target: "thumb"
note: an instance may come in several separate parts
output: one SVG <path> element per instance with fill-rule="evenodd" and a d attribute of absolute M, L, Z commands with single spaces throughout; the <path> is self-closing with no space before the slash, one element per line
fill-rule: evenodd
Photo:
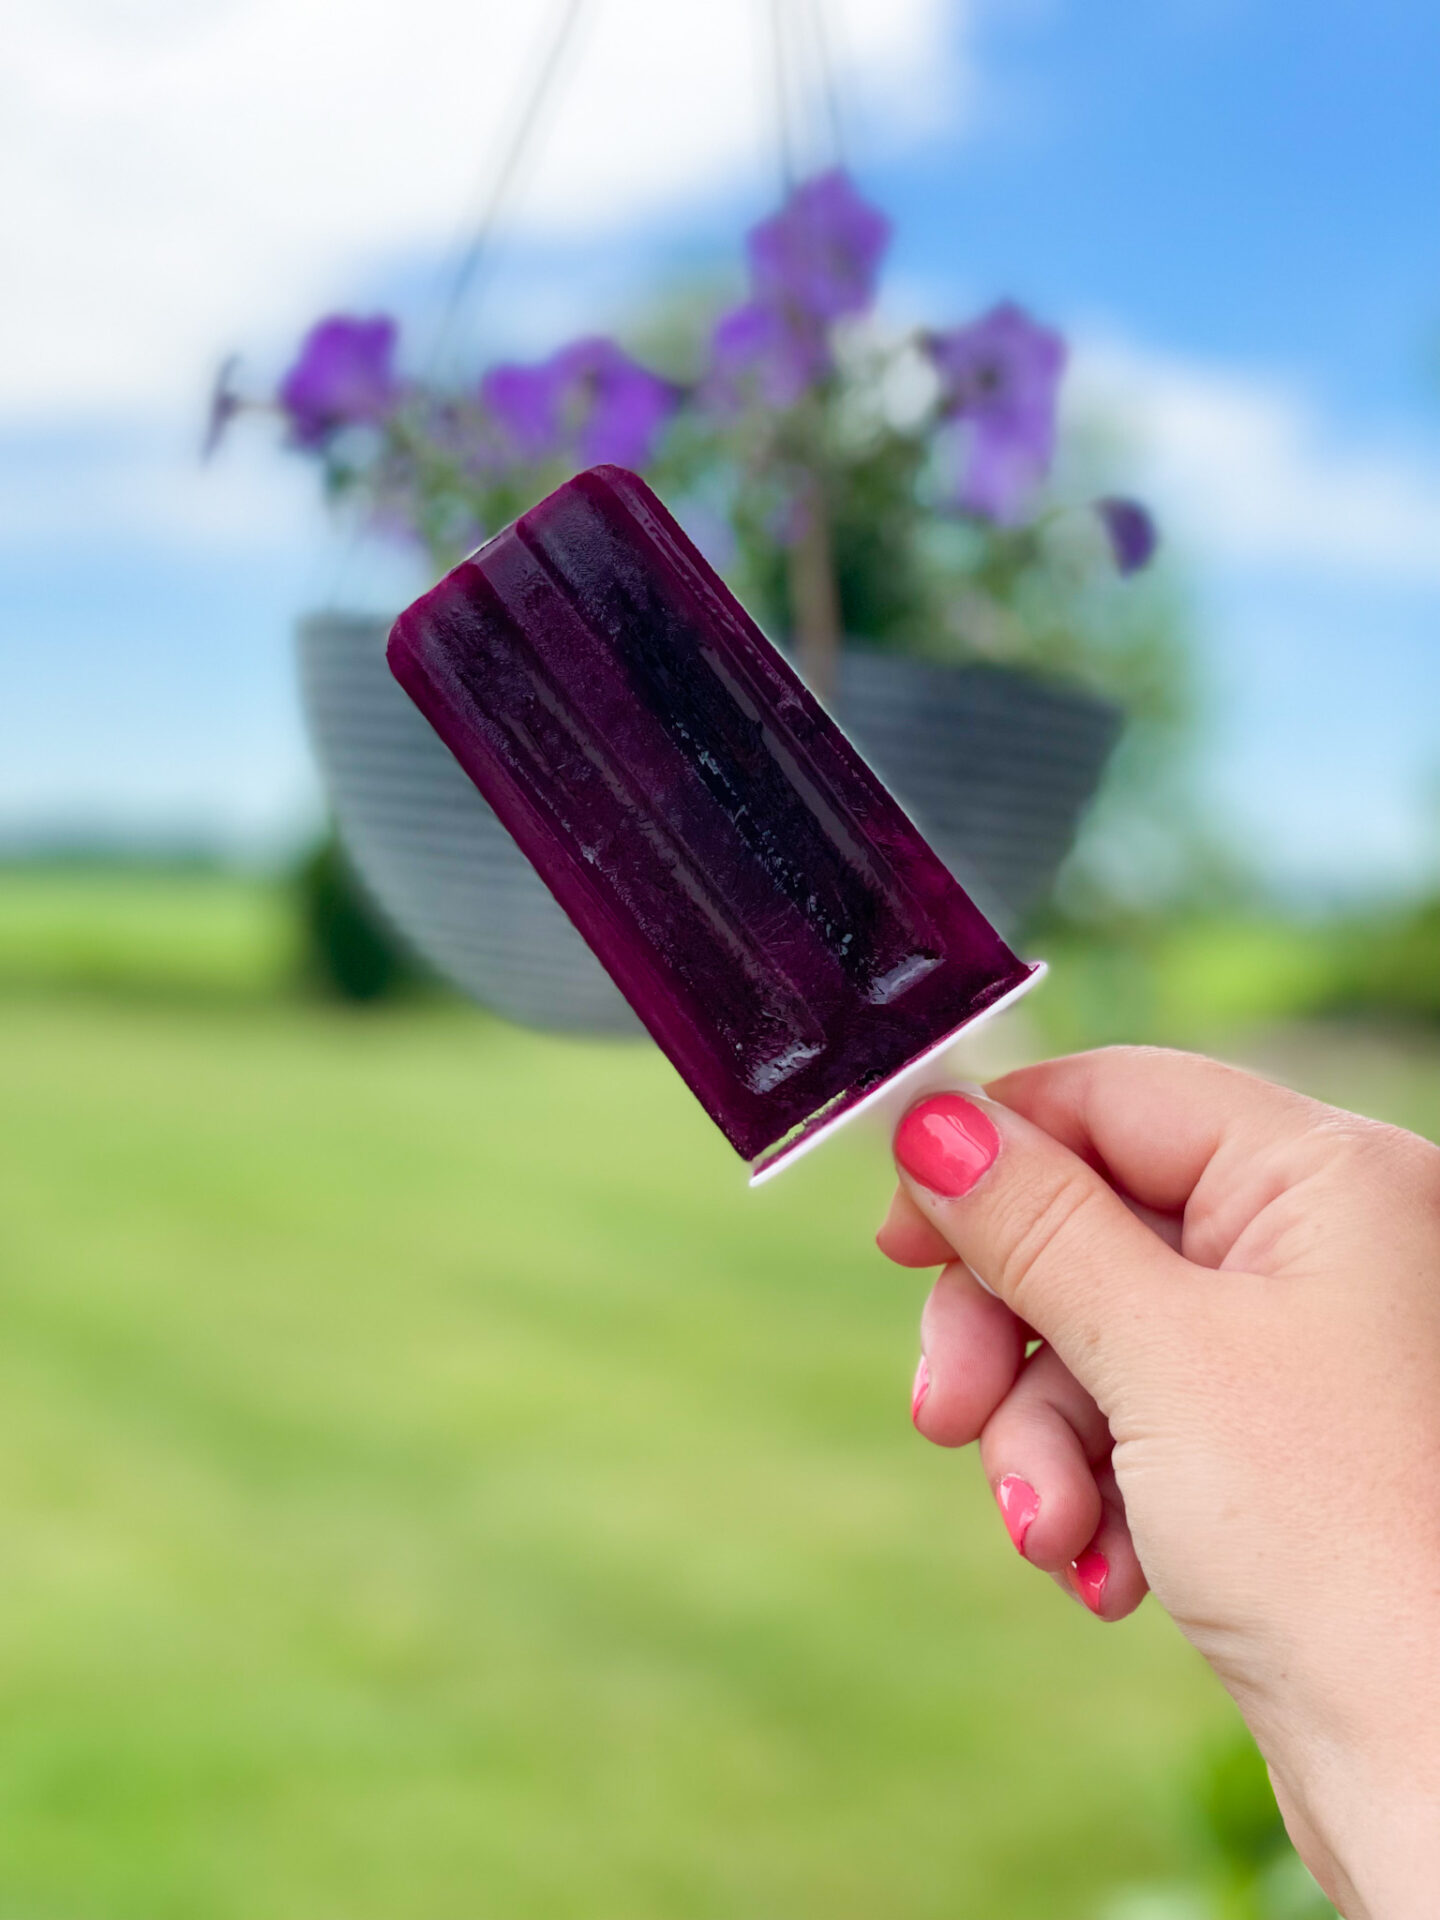
<path fill-rule="evenodd" d="M 1137 1218 L 1092 1166 L 1023 1117 L 989 1100 L 949 1092 L 929 1096 L 909 1111 L 895 1132 L 894 1151 L 903 1182 L 919 1209 L 969 1268 L 1057 1351 L 1076 1377 L 1100 1398 L 1098 1374 L 1113 1377 L 1105 1358 L 1121 1359 L 1140 1337 L 1153 1350 L 1155 1318 L 1179 1303 L 1187 1263 Z"/>

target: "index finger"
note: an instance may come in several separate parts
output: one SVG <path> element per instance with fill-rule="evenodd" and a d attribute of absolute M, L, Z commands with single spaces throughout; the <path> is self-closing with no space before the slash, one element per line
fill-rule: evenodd
<path fill-rule="evenodd" d="M 1134 1201 L 1163 1215 L 1181 1215 L 1208 1167 L 1222 1154 L 1254 1160 L 1278 1144 L 1298 1139 L 1313 1129 L 1318 1105 L 1306 1097 L 1227 1064 L 1197 1055 L 1153 1047 L 1115 1047 L 1040 1063 L 1009 1074 L 987 1086 L 987 1095 L 1022 1115 L 1086 1161 Z"/>

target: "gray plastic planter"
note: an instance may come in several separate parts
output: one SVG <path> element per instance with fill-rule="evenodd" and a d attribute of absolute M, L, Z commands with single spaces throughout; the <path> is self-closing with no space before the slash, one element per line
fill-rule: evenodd
<path fill-rule="evenodd" d="M 637 1031 L 639 1023 L 495 816 L 389 674 L 384 657 L 387 623 L 370 617 L 324 614 L 303 621 L 297 633 L 301 686 L 309 732 L 344 844 L 369 891 L 411 946 L 466 993 L 515 1020 L 538 1027 L 609 1032 Z M 1120 731 L 1121 714 L 1103 701 L 994 669 L 945 667 L 852 650 L 843 661 L 837 709 L 841 722 L 978 902 L 1004 928 L 1042 896 L 1069 847 Z"/>

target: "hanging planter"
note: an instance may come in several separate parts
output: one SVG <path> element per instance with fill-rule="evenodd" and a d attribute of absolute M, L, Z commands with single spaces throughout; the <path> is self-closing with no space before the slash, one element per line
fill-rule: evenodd
<path fill-rule="evenodd" d="M 308 730 L 343 844 L 366 889 L 405 941 L 440 975 L 475 999 L 519 1023 L 545 1028 L 640 1034 L 639 1022 L 576 930 L 445 746 L 391 676 L 384 656 L 389 623 L 360 616 L 317 614 L 302 622 L 296 634 L 301 690 Z"/>
<path fill-rule="evenodd" d="M 694 343 L 689 369 L 648 367 L 607 337 L 584 336 L 536 363 L 502 363 L 451 381 L 406 377 L 392 320 L 333 316 L 314 327 L 271 401 L 244 400 L 224 371 L 212 407 L 212 443 L 244 408 L 261 405 L 284 418 L 291 447 L 315 459 L 330 497 L 426 547 L 437 575 L 579 468 L 604 462 L 640 469 L 696 532 L 764 625 L 793 635 L 796 662 L 979 903 L 1008 926 L 1049 886 L 1117 738 L 1121 711 L 1107 692 L 1125 677 L 1106 598 L 1149 560 L 1156 534 L 1144 507 L 1118 496 L 1067 503 L 1047 494 L 1066 348 L 1060 336 L 1008 302 L 950 330 L 883 333 L 872 311 L 890 224 L 837 168 L 804 181 L 748 236 L 749 292 Z M 541 1026 L 633 1031 L 630 1011 L 481 799 L 386 671 L 383 623 L 328 613 L 304 622 L 298 643 L 309 730 L 343 839 L 365 883 L 399 930 L 443 975 L 506 1015 Z M 842 643 L 850 631 L 865 632 L 874 651 Z"/>
<path fill-rule="evenodd" d="M 537 1027 L 638 1034 L 640 1025 L 600 965 L 457 763 L 392 678 L 385 661 L 386 622 L 322 613 L 302 622 L 297 636 L 303 702 L 311 738 L 346 849 L 369 891 L 405 939 L 444 977 L 476 999 L 514 1020 Z M 842 654 L 836 710 L 842 724 L 922 827 L 960 880 L 1003 930 L 1048 888 L 1119 732 L 1120 712 L 1109 704 L 996 668 L 942 666 L 854 651 Z"/>

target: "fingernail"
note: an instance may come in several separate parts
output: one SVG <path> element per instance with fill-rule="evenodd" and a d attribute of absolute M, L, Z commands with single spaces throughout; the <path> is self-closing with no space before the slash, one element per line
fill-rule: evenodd
<path fill-rule="evenodd" d="M 1023 1555 L 1026 1535 L 1039 1510 L 1039 1498 L 1033 1486 L 1017 1475 L 1005 1475 L 998 1483 L 995 1490 L 1002 1517 L 1016 1550 Z"/>
<path fill-rule="evenodd" d="M 976 1106 L 958 1094 L 945 1093 L 923 1100 L 905 1116 L 895 1134 L 894 1151 L 898 1163 L 911 1177 L 937 1195 L 954 1198 L 966 1195 L 994 1162 L 1001 1147 L 998 1134 L 990 1119 Z"/>
<path fill-rule="evenodd" d="M 929 1392 L 931 1380 L 927 1361 L 923 1353 L 919 1360 L 913 1382 L 911 1411 L 912 1423 L 916 1422 Z"/>
<path fill-rule="evenodd" d="M 1090 1548 L 1073 1563 L 1072 1569 L 1076 1591 L 1084 1603 L 1093 1613 L 1100 1615 L 1102 1601 L 1110 1570 L 1106 1556 Z"/>

